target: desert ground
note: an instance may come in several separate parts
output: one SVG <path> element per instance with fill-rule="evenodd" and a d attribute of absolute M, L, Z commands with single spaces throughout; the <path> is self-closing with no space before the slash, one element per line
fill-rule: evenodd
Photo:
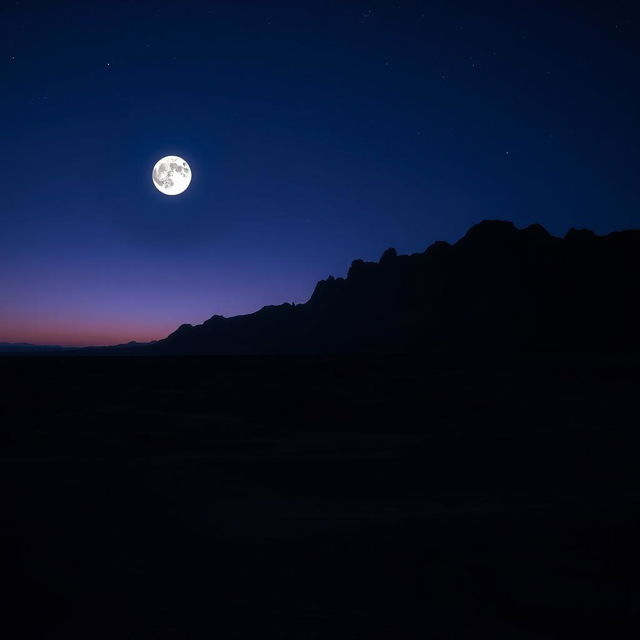
<path fill-rule="evenodd" d="M 445 358 L 390 356 L 255 358 L 4 357 L 0 359 L 1 525 L 2 624 L 13 627 L 11 638 L 181 639 L 234 638 L 524 638 L 637 637 L 640 612 L 640 465 L 639 354 L 559 352 L 513 357 L 484 356 Z"/>

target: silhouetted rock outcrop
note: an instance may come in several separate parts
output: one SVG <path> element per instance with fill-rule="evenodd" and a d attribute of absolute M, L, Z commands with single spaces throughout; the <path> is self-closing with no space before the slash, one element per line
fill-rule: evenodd
<path fill-rule="evenodd" d="M 271 306 L 249 315 L 226 318 L 215 316 L 198 326 L 183 325 L 165 339 L 146 348 L 148 353 L 229 354 L 400 352 L 454 350 L 637 346 L 640 318 L 635 305 L 636 288 L 640 271 L 640 231 L 622 231 L 600 237 L 590 231 L 571 229 L 564 238 L 553 237 L 537 223 L 519 231 L 511 222 L 493 220 L 474 225 L 457 243 L 436 242 L 420 254 L 398 255 L 395 249 L 386 250 L 378 263 L 354 260 L 345 279 L 330 277 L 318 283 L 309 301 L 304 304 Z"/>

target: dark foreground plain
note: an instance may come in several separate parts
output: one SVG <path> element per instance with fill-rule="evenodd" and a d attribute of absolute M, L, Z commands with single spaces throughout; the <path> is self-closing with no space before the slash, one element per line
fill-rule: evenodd
<path fill-rule="evenodd" d="M 582 638 L 637 638 L 640 627 L 640 442 L 638 397 L 640 358 L 636 353 L 571 353 L 432 361 L 425 357 L 287 357 L 97 358 L 32 357 L 0 359 L 2 624 L 7 638 L 187 639 L 214 638 Z"/>

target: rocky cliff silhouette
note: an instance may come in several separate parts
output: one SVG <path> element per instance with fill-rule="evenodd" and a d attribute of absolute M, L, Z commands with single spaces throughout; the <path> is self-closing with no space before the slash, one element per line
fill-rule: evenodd
<path fill-rule="evenodd" d="M 215 315 L 199 326 L 183 325 L 165 339 L 144 349 L 149 354 L 290 354 L 313 353 L 391 353 L 466 350 L 625 347 L 638 345 L 640 321 L 636 301 L 640 270 L 640 230 L 628 230 L 597 237 L 592 231 L 571 229 L 564 238 L 553 237 L 537 223 L 519 231 L 511 222 L 489 220 L 475 225 L 457 243 L 437 242 L 421 253 L 398 256 L 394 248 L 386 250 L 378 263 L 354 260 L 345 278 L 332 276 L 318 283 L 308 303 L 295 305 L 268 306 L 253 314 L 228 318 Z"/>

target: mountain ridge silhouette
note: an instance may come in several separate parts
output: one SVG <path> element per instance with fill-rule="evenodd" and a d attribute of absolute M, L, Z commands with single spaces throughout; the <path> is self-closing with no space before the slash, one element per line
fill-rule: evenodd
<path fill-rule="evenodd" d="M 600 237 L 588 229 L 570 229 L 563 238 L 553 236 L 538 223 L 519 230 L 511 221 L 485 220 L 471 227 L 463 237 L 453 244 L 438 240 L 422 253 L 400 256 L 394 248 L 387 249 L 377 263 L 354 259 L 345 278 L 331 276 L 318 282 L 307 303 L 266 306 L 251 314 L 226 318 L 216 314 L 198 326 L 184 324 L 164 339 L 144 348 L 145 353 L 194 355 L 201 354 L 240 355 L 362 353 L 400 353 L 460 350 L 627 346 L 640 344 L 635 330 L 640 319 L 633 300 L 633 289 L 640 273 L 640 230 L 617 231 Z"/>
<path fill-rule="evenodd" d="M 130 343 L 105 347 L 41 349 L 69 355 L 297 355 L 436 353 L 565 349 L 640 348 L 640 315 L 633 295 L 640 277 L 640 229 L 622 230 L 599 236 L 590 230 L 572 228 L 562 237 L 553 236 L 539 223 L 518 229 L 510 220 L 485 220 L 472 226 L 457 242 L 436 241 L 420 253 L 401 255 L 393 248 L 386 249 L 378 262 L 353 259 L 345 277 L 329 276 L 317 283 L 307 303 L 270 305 L 250 314 L 230 317 L 214 315 L 199 325 L 183 324 L 165 338 L 151 343 Z M 38 348 L 28 348 L 23 353 L 38 356 Z M 19 354 L 23 349 L 5 349 Z"/>

